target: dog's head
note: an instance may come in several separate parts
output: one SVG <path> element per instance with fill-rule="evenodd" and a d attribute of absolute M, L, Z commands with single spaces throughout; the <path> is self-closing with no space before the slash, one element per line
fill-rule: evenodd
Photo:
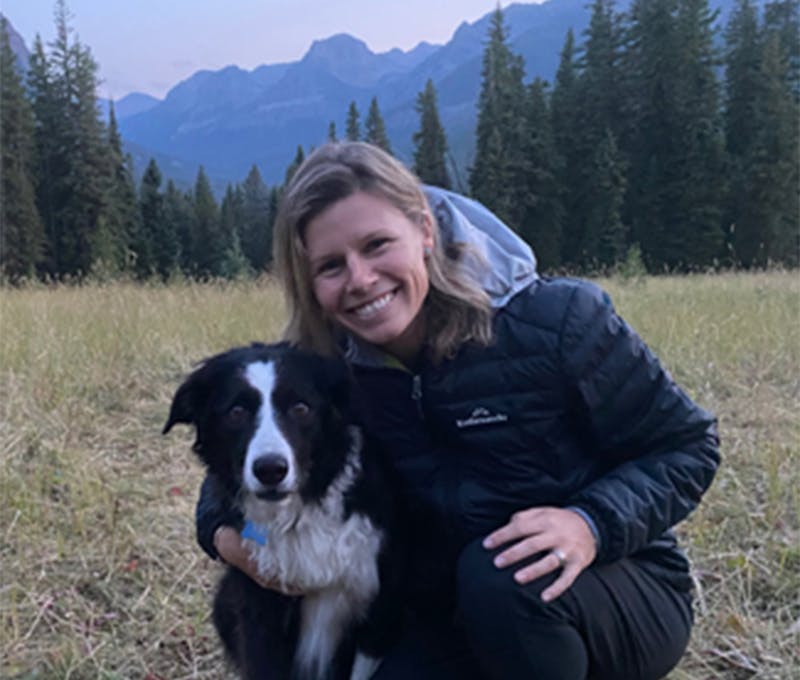
<path fill-rule="evenodd" d="M 177 423 L 193 424 L 197 433 L 193 449 L 210 470 L 229 485 L 266 501 L 281 500 L 291 493 L 307 497 L 320 494 L 340 467 L 351 445 L 349 372 L 343 361 L 306 353 L 283 343 L 271 345 L 256 344 L 233 349 L 205 360 L 176 391 L 163 433 L 167 433 Z"/>

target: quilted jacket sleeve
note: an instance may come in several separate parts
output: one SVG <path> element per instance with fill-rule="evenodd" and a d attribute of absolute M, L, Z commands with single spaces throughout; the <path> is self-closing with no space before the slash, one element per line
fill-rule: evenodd
<path fill-rule="evenodd" d="M 214 533 L 219 526 L 226 525 L 240 527 L 242 523 L 241 514 L 233 508 L 228 495 L 213 473 L 208 473 L 202 484 L 195 514 L 197 540 L 201 548 L 214 560 L 219 558 L 213 543 Z"/>
<path fill-rule="evenodd" d="M 611 470 L 570 499 L 569 504 L 585 511 L 594 519 L 599 533 L 598 563 L 609 562 L 638 551 L 689 514 L 697 505 L 713 478 L 719 462 L 718 441 L 715 418 L 696 405 L 674 381 L 641 339 L 616 313 L 607 294 L 592 284 L 583 284 L 574 290 L 563 323 L 561 345 L 563 367 L 571 380 L 592 432 L 597 454 L 615 463 Z"/>

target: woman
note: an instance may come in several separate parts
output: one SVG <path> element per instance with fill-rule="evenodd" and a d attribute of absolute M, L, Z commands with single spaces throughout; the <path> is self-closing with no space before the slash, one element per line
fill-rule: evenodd
<path fill-rule="evenodd" d="M 288 302 L 287 339 L 323 353 L 342 352 L 353 367 L 364 422 L 385 446 L 401 484 L 403 511 L 413 538 L 406 633 L 380 667 L 375 678 L 659 678 L 679 661 L 688 643 L 692 622 L 689 566 L 669 529 L 694 509 L 719 464 L 714 420 L 681 391 L 639 338 L 615 313 L 607 294 L 586 281 L 537 278 L 532 253 L 478 204 L 440 190 L 424 191 L 406 168 L 378 149 L 362 143 L 327 144 L 310 155 L 287 188 L 276 227 L 275 258 Z M 207 552 L 254 574 L 227 509 L 219 506 L 210 478 L 204 485 L 198 509 L 198 538 Z"/>

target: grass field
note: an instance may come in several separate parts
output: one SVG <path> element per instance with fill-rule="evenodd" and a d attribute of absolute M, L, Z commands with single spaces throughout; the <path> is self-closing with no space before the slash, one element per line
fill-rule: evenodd
<path fill-rule="evenodd" d="M 276 290 L 264 282 L 217 285 L 180 283 L 168 287 L 122 284 L 0 290 L 0 454 L 2 461 L 0 520 L 0 678 L 143 679 L 228 678 L 209 618 L 209 596 L 219 569 L 202 555 L 194 540 L 193 510 L 202 471 L 189 450 L 191 438 L 187 428 L 166 438 L 159 436 L 174 389 L 194 361 L 233 344 L 277 337 L 283 313 Z M 719 415 L 724 463 L 702 507 L 678 528 L 695 567 L 698 588 L 697 623 L 689 652 L 671 678 L 800 678 L 800 276 L 796 273 L 777 273 L 604 281 L 622 315 L 645 337 L 674 375 L 702 405 Z"/>

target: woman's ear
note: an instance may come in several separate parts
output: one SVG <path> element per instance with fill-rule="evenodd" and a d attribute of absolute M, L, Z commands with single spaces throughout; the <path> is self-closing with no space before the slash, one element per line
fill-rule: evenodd
<path fill-rule="evenodd" d="M 427 253 L 432 251 L 434 247 L 434 225 L 433 218 L 429 211 L 425 210 L 421 214 L 419 218 L 419 225 L 422 231 L 423 237 L 423 244 L 424 252 Z"/>

